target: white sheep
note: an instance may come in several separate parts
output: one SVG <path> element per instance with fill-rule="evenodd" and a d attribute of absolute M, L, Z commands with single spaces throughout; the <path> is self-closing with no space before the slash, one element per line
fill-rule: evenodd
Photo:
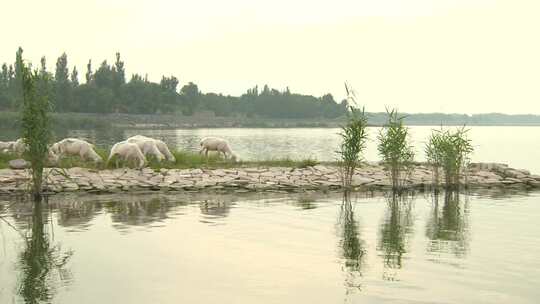
<path fill-rule="evenodd" d="M 9 146 L 8 145 L 7 151 L 8 151 L 17 155 L 20 157 L 25 153 L 27 149 L 27 145 L 26 144 L 22 138 L 20 138 L 15 141 L 8 142 Z M 58 161 L 58 157 L 50 147 L 48 150 L 48 156 L 47 161 L 55 165 Z"/>
<path fill-rule="evenodd" d="M 95 146 L 83 140 L 75 138 L 66 138 L 52 145 L 51 149 L 53 153 L 57 155 L 59 159 L 65 156 L 79 156 L 83 160 L 89 160 L 94 162 L 99 163 L 103 162 L 103 158 L 94 151 Z"/>
<path fill-rule="evenodd" d="M 146 162 L 146 158 L 137 144 L 128 142 L 127 141 L 123 141 L 115 144 L 111 149 L 110 154 L 108 158 L 107 163 L 115 156 L 117 156 L 122 159 L 126 161 L 132 160 L 137 162 L 137 168 L 143 168 Z M 118 166 L 118 161 L 115 165 Z"/>
<path fill-rule="evenodd" d="M 127 139 L 126 141 L 130 143 L 136 144 L 140 149 L 142 153 L 146 156 L 153 156 L 158 160 L 156 161 L 161 162 L 165 157 L 160 151 L 157 146 L 155 140 L 147 137 L 141 136 L 135 136 Z"/>
<path fill-rule="evenodd" d="M 10 149 L 12 152 L 20 156 L 26 151 L 27 147 L 27 146 L 22 138 L 18 138 L 15 142 L 12 142 Z"/>
<path fill-rule="evenodd" d="M 165 158 L 166 160 L 171 162 L 175 162 L 176 160 L 174 156 L 171 152 L 168 147 L 163 141 L 141 135 L 136 135 L 131 137 L 126 141 L 135 143 L 138 142 L 144 142 L 153 141 L 155 145 L 159 151 Z"/>
<path fill-rule="evenodd" d="M 12 148 L 12 145 L 16 142 L 12 141 L 8 141 L 6 142 L 0 141 L 0 152 L 6 153 L 7 152 L 11 152 Z"/>
<path fill-rule="evenodd" d="M 236 161 L 237 157 L 230 147 L 227 141 L 223 139 L 214 137 L 205 137 L 200 142 L 201 149 L 199 153 L 201 154 L 204 152 L 207 158 L 208 156 L 208 151 L 216 151 L 223 154 L 225 158 L 230 157 L 234 161 Z"/>

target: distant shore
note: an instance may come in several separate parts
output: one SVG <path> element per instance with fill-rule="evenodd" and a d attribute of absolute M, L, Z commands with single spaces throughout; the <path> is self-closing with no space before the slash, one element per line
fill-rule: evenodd
<path fill-rule="evenodd" d="M 70 113 L 52 113 L 54 129 L 94 129 L 98 128 L 163 129 L 213 128 L 336 128 L 342 126 L 346 118 L 328 119 L 324 118 L 288 119 L 236 116 L 224 117 L 214 116 L 208 113 L 198 113 L 192 116 L 188 116 L 172 114 L 120 114 Z M 410 126 L 493 126 L 540 126 L 540 116 L 538 119 L 530 118 L 520 122 L 518 115 L 515 120 L 505 121 L 491 121 L 464 119 L 457 119 L 451 114 L 441 114 L 441 119 L 429 118 L 418 119 L 430 114 L 412 114 L 406 120 L 406 124 Z M 15 112 L 5 112 L 0 112 L 0 129 L 19 129 L 19 114 Z M 384 121 L 378 113 L 372 113 L 368 124 L 375 127 L 383 125 Z"/>

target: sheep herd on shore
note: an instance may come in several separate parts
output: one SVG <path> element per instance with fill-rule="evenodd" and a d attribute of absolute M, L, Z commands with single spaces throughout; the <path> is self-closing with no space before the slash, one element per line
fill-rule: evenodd
<path fill-rule="evenodd" d="M 116 167 L 118 167 L 118 160 L 135 163 L 138 168 L 143 168 L 147 163 L 147 157 L 153 157 L 159 162 L 166 161 L 174 163 L 176 159 L 169 149 L 166 143 L 160 140 L 141 135 L 136 135 L 113 145 L 107 159 L 108 164 L 114 157 L 116 160 Z M 62 158 L 71 156 L 80 157 L 81 160 L 93 162 L 97 164 L 104 162 L 103 158 L 95 151 L 95 146 L 87 141 L 76 138 L 65 138 L 49 146 L 48 161 L 53 164 L 57 164 Z M 219 154 L 223 154 L 225 159 L 229 158 L 233 161 L 236 161 L 237 157 L 226 140 L 215 137 L 205 137 L 200 142 L 200 149 L 199 154 L 204 153 L 208 158 L 208 151 L 215 151 Z M 17 139 L 16 141 L 0 142 L 0 153 L 12 153 L 21 157 L 26 150 L 26 145 L 22 139 Z"/>

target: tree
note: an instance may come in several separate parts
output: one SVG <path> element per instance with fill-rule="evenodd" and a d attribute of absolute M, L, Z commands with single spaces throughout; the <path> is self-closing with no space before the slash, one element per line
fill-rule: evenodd
<path fill-rule="evenodd" d="M 68 66 L 67 55 L 68 54 L 64 53 L 57 59 L 56 65 L 55 76 L 55 80 L 56 82 L 65 83 L 69 81 L 69 75 Z"/>
<path fill-rule="evenodd" d="M 46 74 L 47 72 L 46 64 L 46 60 L 45 56 L 43 56 L 40 61 L 41 65 L 40 70 L 40 74 Z"/>
<path fill-rule="evenodd" d="M 19 104 L 22 97 L 22 90 L 23 74 L 24 64 L 22 58 L 23 50 L 20 46 L 16 53 L 16 59 L 15 64 L 13 81 L 10 86 L 11 90 L 12 108 L 16 109 Z"/>
<path fill-rule="evenodd" d="M 90 84 L 92 82 L 93 78 L 92 66 L 91 59 L 90 59 L 87 65 L 87 71 L 85 77 L 86 81 L 86 84 Z"/>
<path fill-rule="evenodd" d="M 292 93 L 288 87 L 283 90 L 278 90 L 265 85 L 261 91 L 256 85 L 239 97 L 227 96 L 212 93 L 202 94 L 195 83 L 188 83 L 179 90 L 179 80 L 174 76 L 162 76 L 161 81 L 157 83 L 149 81 L 147 74 L 134 74 L 126 84 L 125 64 L 121 59 L 120 53 L 116 53 L 114 64 L 110 65 L 104 60 L 97 70 L 93 70 L 91 59 L 87 62 L 85 77 L 86 82 L 83 86 L 79 82 L 77 68 L 69 69 L 67 56 L 64 52 L 58 59 L 53 73 L 47 70 L 45 57 L 41 61 L 40 74 L 47 75 L 52 79 L 46 84 L 50 87 L 51 97 L 56 103 L 56 111 L 96 112 L 101 113 L 119 112 L 126 113 L 170 113 L 181 111 L 185 114 L 191 115 L 198 111 L 211 111 L 218 115 L 246 115 L 250 117 L 287 118 L 312 118 L 317 119 L 322 117 L 333 118 L 344 116 L 347 111 L 347 104 L 337 104 L 330 94 L 317 98 L 313 96 Z M 0 73 L 0 110 L 16 110 L 21 101 L 20 69 L 22 62 L 22 49 L 18 49 L 15 65 L 4 64 Z M 451 119 L 464 119 L 460 117 Z"/>
<path fill-rule="evenodd" d="M 4 110 L 9 108 L 10 104 L 9 87 L 10 80 L 9 77 L 8 68 L 7 64 L 4 63 L 1 68 L 0 77 L 0 110 Z"/>
<path fill-rule="evenodd" d="M 120 54 L 118 51 L 116 54 L 116 59 L 115 64 L 113 69 L 114 73 L 114 77 L 115 89 L 119 89 L 120 86 L 126 83 L 125 77 L 125 73 L 124 62 L 120 60 Z"/>
<path fill-rule="evenodd" d="M 161 83 L 160 81 L 160 86 L 165 90 L 172 91 L 176 92 L 179 82 L 177 78 L 173 76 L 168 77 L 162 76 Z"/>
<path fill-rule="evenodd" d="M 114 78 L 115 76 L 110 66 L 105 59 L 101 64 L 99 68 L 95 71 L 93 79 L 97 87 L 104 88 L 108 88 L 112 89 L 114 86 Z"/>
<path fill-rule="evenodd" d="M 68 111 L 70 106 L 69 102 L 71 95 L 71 86 L 69 81 L 69 77 L 68 62 L 66 53 L 63 53 L 57 60 L 56 64 L 56 68 L 54 78 L 54 92 L 56 109 L 60 111 Z"/>
<path fill-rule="evenodd" d="M 189 84 L 183 86 L 181 90 L 181 94 L 184 107 L 184 114 L 189 115 L 190 115 L 194 114 L 200 100 L 200 95 L 201 95 L 197 85 L 192 82 L 187 83 Z"/>
<path fill-rule="evenodd" d="M 78 72 L 75 66 L 74 65 L 70 78 L 71 78 L 71 82 L 73 86 L 73 87 L 77 87 L 79 85 L 78 76 Z"/>

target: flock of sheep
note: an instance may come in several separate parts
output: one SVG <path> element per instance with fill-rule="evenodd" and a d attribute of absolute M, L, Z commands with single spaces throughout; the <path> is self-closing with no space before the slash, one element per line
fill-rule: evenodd
<path fill-rule="evenodd" d="M 165 160 L 171 162 L 176 162 L 175 156 L 171 152 L 166 143 L 160 140 L 140 135 L 136 135 L 125 140 L 114 144 L 108 156 L 107 163 L 116 156 L 116 165 L 118 168 L 118 160 L 123 160 L 127 162 L 134 162 L 138 168 L 143 168 L 147 163 L 146 157 L 153 157 L 159 162 Z M 103 159 L 95 150 L 95 146 L 82 139 L 72 138 L 66 138 L 49 146 L 48 161 L 56 165 L 61 158 L 68 156 L 78 156 L 84 161 L 90 161 L 96 163 L 102 163 Z M 208 151 L 216 151 L 223 154 L 224 158 L 229 158 L 236 162 L 237 157 L 233 152 L 226 140 L 214 137 L 205 137 L 200 142 L 200 154 L 204 153 L 208 157 Z M 20 156 L 26 151 L 26 145 L 21 138 L 15 141 L 5 142 L 0 142 L 0 152 L 9 153 L 13 153 Z"/>

